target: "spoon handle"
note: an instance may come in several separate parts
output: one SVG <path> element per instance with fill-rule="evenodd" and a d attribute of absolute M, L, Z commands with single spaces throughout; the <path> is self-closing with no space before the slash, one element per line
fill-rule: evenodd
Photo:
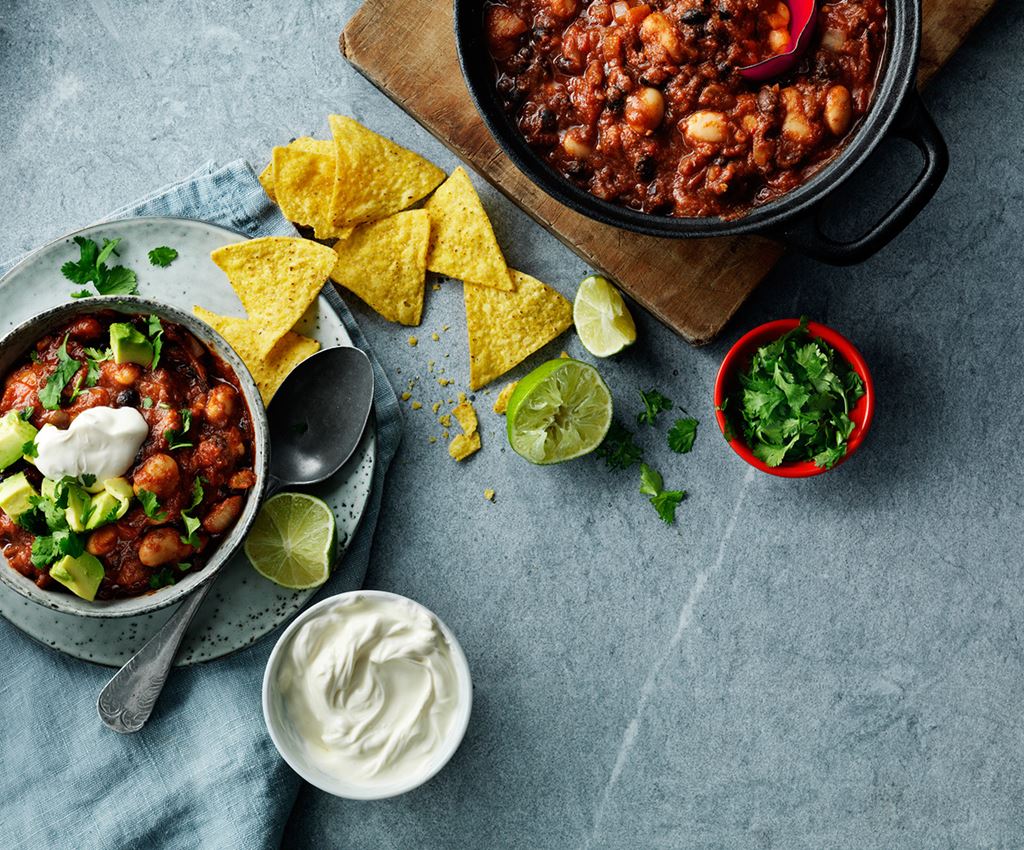
<path fill-rule="evenodd" d="M 148 720 L 165 683 L 184 634 L 214 583 L 213 579 L 189 596 L 159 630 L 153 636 L 111 679 L 100 693 L 97 703 L 98 714 L 105 725 L 119 733 L 132 733 L 140 730 Z"/>

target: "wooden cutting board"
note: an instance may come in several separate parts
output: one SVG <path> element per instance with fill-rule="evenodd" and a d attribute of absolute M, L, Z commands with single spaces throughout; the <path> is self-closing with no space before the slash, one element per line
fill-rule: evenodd
<path fill-rule="evenodd" d="M 503 153 L 478 115 L 461 76 L 454 41 L 451 3 L 446 0 L 366 0 L 340 36 L 341 53 L 365 76 L 461 158 L 592 266 L 613 279 L 633 298 L 693 345 L 711 342 L 784 252 L 780 245 L 759 237 L 729 237 L 693 240 L 676 240 L 638 235 L 595 222 L 558 203 L 535 186 Z M 924 0 L 922 45 L 918 81 L 921 86 L 947 60 L 996 0 Z"/>

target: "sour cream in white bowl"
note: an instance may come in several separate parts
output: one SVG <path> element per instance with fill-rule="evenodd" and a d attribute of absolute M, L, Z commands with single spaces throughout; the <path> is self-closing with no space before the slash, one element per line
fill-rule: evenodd
<path fill-rule="evenodd" d="M 410 599 L 388 592 L 367 590 L 344 593 L 324 600 L 299 615 L 284 632 L 270 655 L 264 676 L 262 697 L 264 717 L 271 737 L 281 756 L 302 778 L 326 792 L 348 799 L 381 799 L 405 793 L 432 778 L 450 759 L 466 734 L 472 703 L 472 686 L 467 660 L 453 633 L 432 612 Z"/>

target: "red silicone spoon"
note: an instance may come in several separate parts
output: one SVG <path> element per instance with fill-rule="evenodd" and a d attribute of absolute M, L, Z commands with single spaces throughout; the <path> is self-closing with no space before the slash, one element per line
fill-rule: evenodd
<path fill-rule="evenodd" d="M 785 0 L 790 11 L 789 43 L 783 52 L 756 63 L 738 68 L 739 74 L 752 81 L 761 82 L 781 75 L 792 68 L 809 46 L 814 32 L 817 16 L 817 5 L 815 0 Z"/>

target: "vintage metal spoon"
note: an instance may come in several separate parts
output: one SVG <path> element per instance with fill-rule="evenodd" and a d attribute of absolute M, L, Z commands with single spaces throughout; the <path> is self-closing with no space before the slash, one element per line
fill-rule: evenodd
<path fill-rule="evenodd" d="M 374 384 L 372 367 L 366 355 L 358 349 L 341 347 L 322 350 L 299 365 L 279 388 L 268 410 L 271 457 L 267 497 L 285 487 L 307 486 L 323 481 L 340 469 L 350 458 L 360 442 L 372 408 Z M 215 581 L 210 581 L 186 599 L 159 631 L 111 678 L 98 697 L 97 707 L 101 720 L 110 728 L 123 734 L 138 731 L 147 721 L 165 683 L 184 634 Z"/>

